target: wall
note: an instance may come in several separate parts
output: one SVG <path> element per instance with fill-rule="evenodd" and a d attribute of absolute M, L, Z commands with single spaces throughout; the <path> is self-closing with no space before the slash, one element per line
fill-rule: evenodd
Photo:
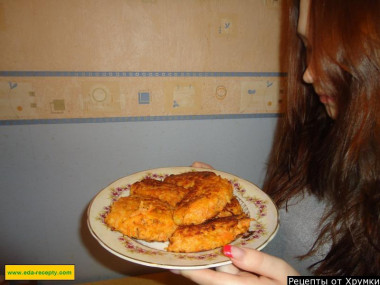
<path fill-rule="evenodd" d="M 250 119 L 205 120 L 151 122 L 62 124 L 7 126 L 0 127 L 1 178 L 0 183 L 1 195 L 0 220 L 2 231 L 0 238 L 0 269 L 5 264 L 76 264 L 76 282 L 119 277 L 123 275 L 132 275 L 158 271 L 151 268 L 133 264 L 113 256 L 100 246 L 90 234 L 86 225 L 86 208 L 91 199 L 103 188 L 116 179 L 149 168 L 190 165 L 194 160 L 202 160 L 211 164 L 217 169 L 235 174 L 256 184 L 261 185 L 276 118 L 254 118 Z"/>
<path fill-rule="evenodd" d="M 279 64 L 279 1 L 269 0 L 111 0 L 72 0 L 66 1 L 30 0 L 0 1 L 0 131 L 0 189 L 1 193 L 0 222 L 2 233 L 0 237 L 0 271 L 8 264 L 76 264 L 76 282 L 81 282 L 154 272 L 160 270 L 134 264 L 115 257 L 102 248 L 89 233 L 86 224 L 86 210 L 89 202 L 101 189 L 120 177 L 151 168 L 173 166 L 189 166 L 195 159 L 211 163 L 216 169 L 232 173 L 261 186 L 281 102 L 284 74 Z"/>
<path fill-rule="evenodd" d="M 134 117 L 139 116 L 165 116 L 276 113 L 281 110 L 282 103 L 280 94 L 285 92 L 284 73 L 279 64 L 280 9 L 278 0 L 187 0 L 183 1 L 167 0 L 79 0 L 56 1 L 40 0 L 2 1 L 0 3 L 0 55 L 0 120 Z"/>

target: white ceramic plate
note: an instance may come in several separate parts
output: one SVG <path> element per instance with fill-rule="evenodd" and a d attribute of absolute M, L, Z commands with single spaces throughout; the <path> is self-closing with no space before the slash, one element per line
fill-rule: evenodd
<path fill-rule="evenodd" d="M 167 252 L 165 249 L 169 243 L 157 242 L 147 242 L 130 238 L 122 235 L 121 233 L 109 229 L 103 221 L 110 209 L 111 204 L 120 197 L 129 195 L 129 188 L 133 183 L 148 177 L 161 180 L 171 174 L 177 174 L 190 171 L 212 171 L 224 178 L 228 179 L 232 183 L 234 190 L 234 194 L 238 199 L 244 210 L 250 217 L 256 220 L 251 222 L 249 233 L 235 240 L 232 244 L 251 248 L 260 249 L 264 248 L 275 235 L 278 229 L 278 210 L 270 198 L 255 185 L 238 177 L 221 171 L 202 169 L 190 167 L 174 167 L 170 168 L 160 168 L 139 172 L 120 179 L 114 182 L 97 194 L 91 202 L 88 208 L 88 218 L 87 222 L 91 233 L 104 248 L 113 254 L 123 259 L 136 263 L 147 266 L 171 269 L 196 269 L 216 267 L 232 263 L 229 259 L 222 254 L 221 248 L 197 253 L 177 253 Z"/>

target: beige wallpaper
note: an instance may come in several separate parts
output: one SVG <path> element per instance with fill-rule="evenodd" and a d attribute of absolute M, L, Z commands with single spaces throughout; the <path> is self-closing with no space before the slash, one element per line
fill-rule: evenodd
<path fill-rule="evenodd" d="M 281 104 L 279 97 L 284 91 L 284 73 L 279 64 L 280 0 L 0 0 L 0 120 L 135 117 L 147 116 L 228 115 L 278 113 Z"/>

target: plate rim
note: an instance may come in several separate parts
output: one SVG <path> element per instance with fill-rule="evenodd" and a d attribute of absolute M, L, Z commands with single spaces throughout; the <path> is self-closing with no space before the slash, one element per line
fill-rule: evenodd
<path fill-rule="evenodd" d="M 168 173 L 169 169 L 174 169 L 180 173 L 182 170 L 195 171 L 211 171 L 217 174 L 225 175 L 233 177 L 252 185 L 260 191 L 271 203 L 275 210 L 276 221 L 276 225 L 274 229 L 262 243 L 257 247 L 255 249 L 260 251 L 275 237 L 278 232 L 280 225 L 279 209 L 270 196 L 255 184 L 234 174 L 215 169 L 201 168 L 189 166 L 174 166 L 172 167 L 162 167 L 149 169 L 132 173 L 114 180 L 102 189 L 91 199 L 87 209 L 87 219 L 86 224 L 91 234 L 100 245 L 109 252 L 122 259 L 134 263 L 146 266 L 160 268 L 186 270 L 211 268 L 230 264 L 232 263 L 230 259 L 226 257 L 226 260 L 212 263 L 213 262 L 207 262 L 205 264 L 189 265 L 171 265 L 137 259 L 137 258 L 128 256 L 112 248 L 102 240 L 91 226 L 90 213 L 93 205 L 95 201 L 102 193 L 110 188 L 121 180 L 133 176 L 151 172 L 153 173 L 162 171 Z"/>

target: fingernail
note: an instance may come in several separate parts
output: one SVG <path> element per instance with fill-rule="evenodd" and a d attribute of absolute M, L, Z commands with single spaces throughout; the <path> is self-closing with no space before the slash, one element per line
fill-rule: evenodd
<path fill-rule="evenodd" d="M 174 274 L 180 274 L 180 270 L 173 269 L 169 270 Z"/>
<path fill-rule="evenodd" d="M 238 247 L 229 245 L 225 245 L 223 248 L 223 251 L 224 255 L 230 258 L 239 259 L 244 255 L 244 250 Z"/>
<path fill-rule="evenodd" d="M 232 258 L 231 247 L 231 245 L 224 245 L 223 248 L 223 254 L 228 257 L 231 258 Z"/>

